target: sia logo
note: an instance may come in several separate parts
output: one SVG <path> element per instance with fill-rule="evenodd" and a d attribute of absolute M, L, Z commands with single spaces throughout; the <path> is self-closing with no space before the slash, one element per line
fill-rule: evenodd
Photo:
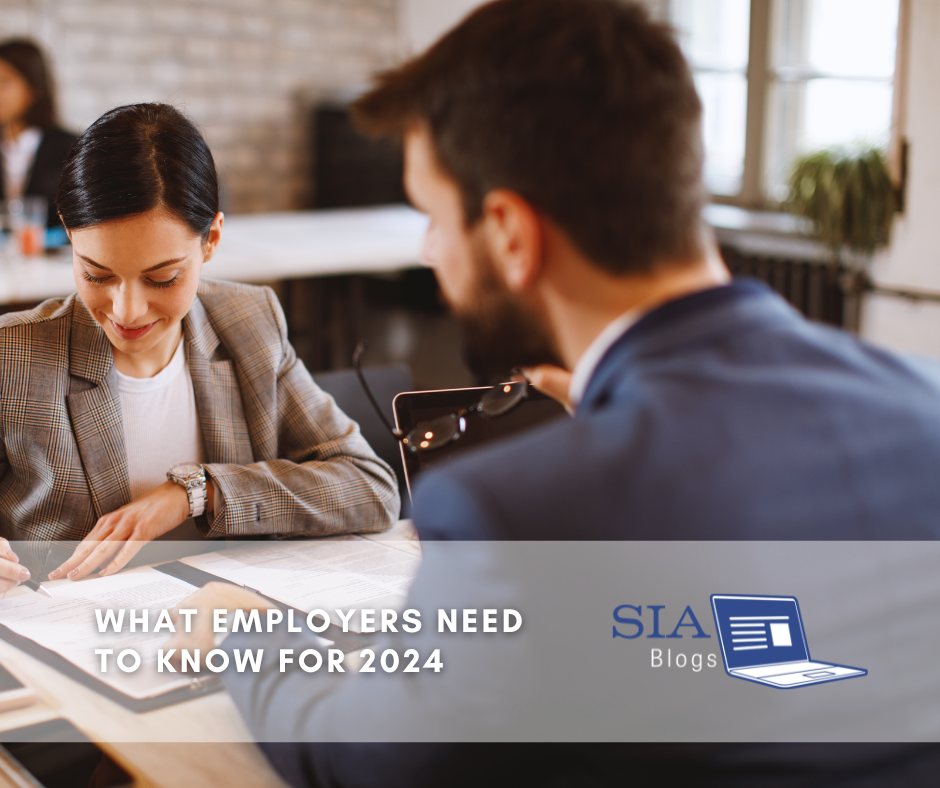
<path fill-rule="evenodd" d="M 728 595 L 711 595 L 712 609 L 725 668 L 729 676 L 781 689 L 795 688 L 868 675 L 866 669 L 811 660 L 798 603 L 795 597 Z M 629 640 L 646 639 L 680 640 L 685 636 L 695 639 L 711 639 L 688 604 L 677 620 L 663 614 L 666 605 L 621 605 L 614 609 L 613 637 Z M 650 664 L 653 668 L 690 668 L 699 673 L 704 667 L 715 668 L 719 662 L 716 654 L 688 653 L 672 647 L 651 649 Z M 676 620 L 671 630 L 663 623 L 667 620 Z"/>

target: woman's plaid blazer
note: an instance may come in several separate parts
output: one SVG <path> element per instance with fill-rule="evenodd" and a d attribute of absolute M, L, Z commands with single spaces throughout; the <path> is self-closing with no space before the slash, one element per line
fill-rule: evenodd
<path fill-rule="evenodd" d="M 213 516 L 197 524 L 206 536 L 294 533 L 312 535 L 384 530 L 397 518 L 399 499 L 394 474 L 373 452 L 354 424 L 316 384 L 287 340 L 286 321 L 276 297 L 269 288 L 204 280 L 183 325 L 186 356 L 192 380 L 209 476 L 222 494 Z M 130 502 L 118 387 L 109 340 L 77 295 L 45 302 L 32 310 L 0 316 L 0 534 L 12 540 L 81 539 L 100 517 Z"/>

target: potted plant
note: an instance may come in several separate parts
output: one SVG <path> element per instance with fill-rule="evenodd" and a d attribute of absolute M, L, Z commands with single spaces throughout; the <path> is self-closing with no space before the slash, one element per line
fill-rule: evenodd
<path fill-rule="evenodd" d="M 840 283 L 845 296 L 845 325 L 852 330 L 858 331 L 861 293 L 872 286 L 868 271 L 875 249 L 888 244 L 897 203 L 896 188 L 888 172 L 883 153 L 877 147 L 865 146 L 850 148 L 832 148 L 807 154 L 796 161 L 789 179 L 789 190 L 786 205 L 790 211 L 809 220 L 813 235 L 832 250 L 832 262 L 841 272 Z"/>

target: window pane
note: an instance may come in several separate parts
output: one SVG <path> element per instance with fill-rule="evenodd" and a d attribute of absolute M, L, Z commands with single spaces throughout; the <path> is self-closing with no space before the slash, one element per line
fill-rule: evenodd
<path fill-rule="evenodd" d="M 895 53 L 897 40 L 898 0 L 779 0 L 774 4 L 773 43 L 774 81 L 770 97 L 765 166 L 769 197 L 782 200 L 786 193 L 786 181 L 794 161 L 799 155 L 823 148 L 860 143 L 887 147 L 890 130 Z"/>
<path fill-rule="evenodd" d="M 747 88 L 746 74 L 749 48 L 750 0 L 673 0 L 670 5 L 670 17 L 679 34 L 681 46 L 693 69 L 697 88 L 703 104 L 703 134 L 706 154 L 705 179 L 709 189 L 716 194 L 736 195 L 740 190 L 743 173 L 745 144 Z"/>
<path fill-rule="evenodd" d="M 778 0 L 776 62 L 777 67 L 796 67 L 835 76 L 850 76 L 891 79 L 894 73 L 899 0 Z"/>
<path fill-rule="evenodd" d="M 892 98 L 891 84 L 848 81 L 833 79 L 811 80 L 806 87 L 806 119 L 802 140 L 797 140 L 797 148 L 810 150 L 845 143 L 863 143 L 887 148 Z"/>
<path fill-rule="evenodd" d="M 671 16 L 673 24 L 680 33 L 680 41 L 685 55 L 695 68 L 701 68 L 745 71 L 748 61 L 750 0 L 674 0 L 671 6 Z"/>
<path fill-rule="evenodd" d="M 735 195 L 740 191 L 744 162 L 747 90 L 747 81 L 743 75 L 700 72 L 695 77 L 696 86 L 703 103 L 703 134 L 706 153 L 705 178 L 707 186 L 714 194 Z"/>

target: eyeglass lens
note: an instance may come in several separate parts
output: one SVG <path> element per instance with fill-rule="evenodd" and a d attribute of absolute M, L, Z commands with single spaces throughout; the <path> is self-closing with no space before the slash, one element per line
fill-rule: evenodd
<path fill-rule="evenodd" d="M 431 419 L 416 426 L 402 441 L 406 448 L 413 453 L 438 449 L 457 439 L 465 431 L 466 423 L 464 417 L 454 414 Z"/>
<path fill-rule="evenodd" d="M 526 381 L 501 383 L 493 387 L 480 398 L 479 411 L 482 416 L 489 418 L 494 418 L 505 414 L 521 402 L 527 396 L 528 385 Z"/>

